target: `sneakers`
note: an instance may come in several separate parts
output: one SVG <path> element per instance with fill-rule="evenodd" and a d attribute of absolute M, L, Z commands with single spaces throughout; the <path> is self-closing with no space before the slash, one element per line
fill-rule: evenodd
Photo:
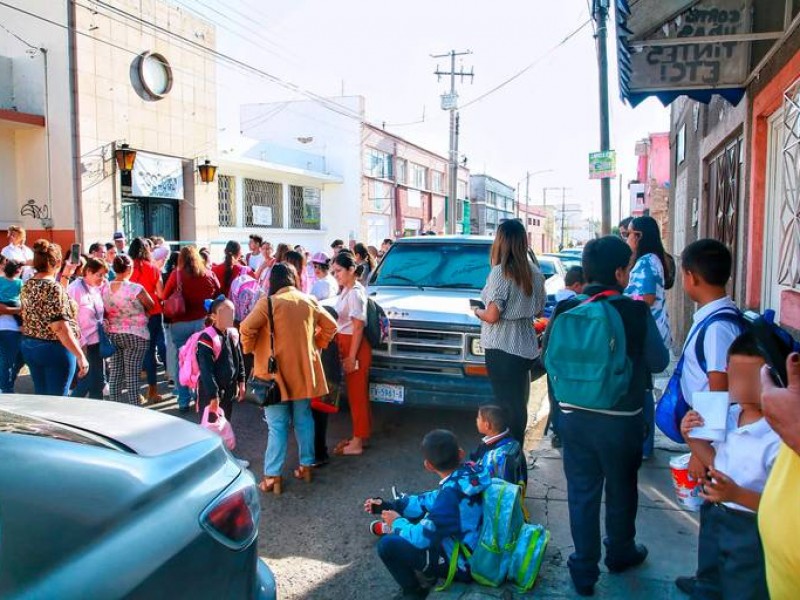
<path fill-rule="evenodd" d="M 373 520 L 369 525 L 369 530 L 374 536 L 379 537 L 389 534 L 392 530 L 390 526 L 381 520 Z"/>
<path fill-rule="evenodd" d="M 611 573 L 621 573 L 637 566 L 644 562 L 648 555 L 648 548 L 642 544 L 637 544 L 635 547 L 635 552 L 627 560 L 619 562 L 611 561 L 610 562 L 606 556 L 605 564 Z"/>

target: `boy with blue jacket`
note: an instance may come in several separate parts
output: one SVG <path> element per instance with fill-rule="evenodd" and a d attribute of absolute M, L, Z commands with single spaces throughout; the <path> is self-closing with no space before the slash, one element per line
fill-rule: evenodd
<path fill-rule="evenodd" d="M 477 544 L 482 513 L 482 492 L 492 483 L 488 472 L 480 466 L 463 463 L 465 455 L 453 433 L 446 430 L 433 430 L 423 438 L 422 447 L 425 469 L 440 477 L 439 488 L 417 495 L 406 495 L 393 502 L 371 497 L 365 501 L 364 509 L 368 512 L 380 512 L 383 523 L 383 534 L 377 546 L 378 555 L 401 588 L 403 598 L 424 598 L 430 590 L 422 584 L 447 575 L 449 560 L 457 542 L 463 543 L 471 552 Z M 456 580 L 470 581 L 469 566 L 460 555 Z"/>
<path fill-rule="evenodd" d="M 512 435 L 507 424 L 507 414 L 504 408 L 498 405 L 489 404 L 479 407 L 476 422 L 478 432 L 484 436 L 479 445 L 470 455 L 470 460 L 476 464 L 485 468 L 491 478 L 499 478 L 514 484 L 522 484 L 527 482 L 527 466 L 524 460 L 521 445 Z"/>

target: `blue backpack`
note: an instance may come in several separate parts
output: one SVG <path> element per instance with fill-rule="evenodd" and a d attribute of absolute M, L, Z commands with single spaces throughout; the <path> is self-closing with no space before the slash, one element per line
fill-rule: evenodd
<path fill-rule="evenodd" d="M 559 403 L 592 410 L 611 410 L 629 390 L 632 376 L 632 363 L 628 356 L 625 330 L 620 313 L 610 304 L 623 297 L 617 292 L 608 291 L 591 297 L 577 296 L 583 301 L 577 306 L 557 316 L 552 325 L 544 358 L 545 367 L 551 381 L 555 398 Z"/>

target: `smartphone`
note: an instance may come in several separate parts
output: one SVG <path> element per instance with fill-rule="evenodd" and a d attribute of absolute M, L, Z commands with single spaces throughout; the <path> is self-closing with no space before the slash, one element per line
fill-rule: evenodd
<path fill-rule="evenodd" d="M 80 260 L 80 252 L 81 248 L 79 243 L 73 243 L 71 246 L 69 261 L 72 264 L 78 264 Z"/>
<path fill-rule="evenodd" d="M 371 513 L 375 515 L 380 515 L 383 510 L 383 500 L 380 498 L 374 498 L 375 502 L 371 505 Z"/>
<path fill-rule="evenodd" d="M 470 299 L 469 302 L 471 308 L 474 309 L 476 308 L 485 309 L 485 305 L 481 300 L 477 299 Z"/>

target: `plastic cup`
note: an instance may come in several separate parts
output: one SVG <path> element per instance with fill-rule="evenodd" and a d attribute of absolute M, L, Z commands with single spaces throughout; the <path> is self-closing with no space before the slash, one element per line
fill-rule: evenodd
<path fill-rule="evenodd" d="M 703 499 L 698 495 L 699 491 L 699 482 L 691 479 L 688 473 L 688 466 L 691 455 L 692 454 L 688 453 L 674 457 L 670 460 L 670 468 L 674 487 L 678 503 L 686 509 L 694 512 L 698 511 L 703 503 Z"/>

